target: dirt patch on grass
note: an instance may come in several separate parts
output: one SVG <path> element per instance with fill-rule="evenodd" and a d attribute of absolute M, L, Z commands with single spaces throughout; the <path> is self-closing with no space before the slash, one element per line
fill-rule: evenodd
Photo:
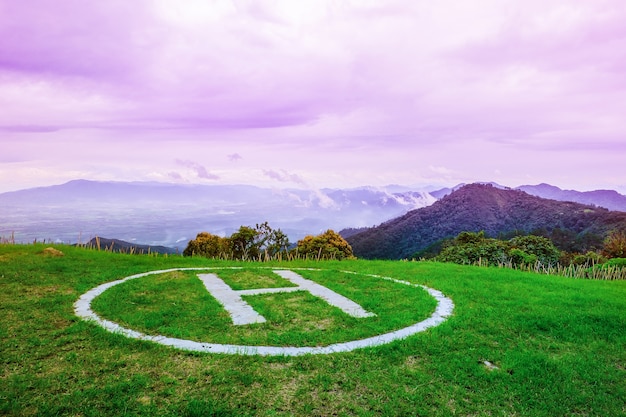
<path fill-rule="evenodd" d="M 65 254 L 61 251 L 57 249 L 50 247 L 46 248 L 45 248 L 42 253 L 44 256 L 57 257 L 63 257 Z"/>

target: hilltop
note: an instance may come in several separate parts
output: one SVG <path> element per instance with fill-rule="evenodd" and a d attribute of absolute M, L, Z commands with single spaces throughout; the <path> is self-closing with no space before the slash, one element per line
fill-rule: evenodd
<path fill-rule="evenodd" d="M 577 242 L 582 246 L 597 243 L 610 231 L 616 228 L 626 228 L 626 212 L 618 212 L 594 206 L 571 202 L 556 201 L 533 196 L 523 191 L 496 187 L 489 184 L 469 184 L 461 187 L 430 206 L 411 211 L 397 218 L 347 237 L 357 257 L 373 259 L 401 259 L 410 257 L 447 238 L 453 237 L 463 231 L 477 232 L 483 230 L 489 236 L 495 237 L 520 232 L 542 231 L 548 234 L 557 234 L 565 240 L 559 243 L 573 245 Z"/>

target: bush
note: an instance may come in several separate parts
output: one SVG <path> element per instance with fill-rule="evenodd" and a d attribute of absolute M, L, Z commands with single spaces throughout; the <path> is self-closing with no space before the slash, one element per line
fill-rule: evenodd
<path fill-rule="evenodd" d="M 612 258 L 605 263 L 605 265 L 610 266 L 616 266 L 622 268 L 626 268 L 626 258 Z"/>
<path fill-rule="evenodd" d="M 602 252 L 603 255 L 608 258 L 622 258 L 626 257 L 626 232 L 619 230 L 621 231 L 615 231 L 608 236 L 604 241 L 604 246 Z"/>
<path fill-rule="evenodd" d="M 496 265 L 510 262 L 515 265 L 530 265 L 539 262 L 545 265 L 555 265 L 559 260 L 561 253 L 548 238 L 532 235 L 515 237 L 507 241 L 485 237 L 484 232 L 475 233 L 471 232 L 462 232 L 453 240 L 449 242 L 435 259 L 442 262 L 451 262 L 461 264 L 467 264 L 486 263 L 490 265 Z"/>
<path fill-rule="evenodd" d="M 557 263 L 563 266 L 590 266 L 596 264 L 600 264 L 605 263 L 607 259 L 598 252 L 589 251 L 583 254 L 581 253 L 575 253 L 563 251 Z"/>
<path fill-rule="evenodd" d="M 310 235 L 297 242 L 296 253 L 301 256 L 312 257 L 319 259 L 338 259 L 338 260 L 354 258 L 351 246 L 342 236 L 332 230 L 327 230 L 325 233 L 315 236 Z"/>
<path fill-rule="evenodd" d="M 506 261 L 508 248 L 505 242 L 495 239 L 489 238 L 485 238 L 484 232 L 475 233 L 471 232 L 462 232 L 442 250 L 440 254 L 435 259 L 441 262 L 451 262 L 461 264 L 465 264 L 486 263 L 495 265 Z"/>
<path fill-rule="evenodd" d="M 535 254 L 529 254 L 520 249 L 514 248 L 509 251 L 509 256 L 512 263 L 517 266 L 524 265 L 532 265 L 537 262 L 538 258 Z"/>
<path fill-rule="evenodd" d="M 242 226 L 228 238 L 222 238 L 206 232 L 199 233 L 195 239 L 190 241 L 183 253 L 184 256 L 204 256 L 210 258 L 222 258 L 242 260 L 260 260 L 263 254 L 270 259 L 280 253 L 286 253 L 290 245 L 288 238 L 280 229 L 273 230 L 267 222 L 261 224 L 257 224 L 254 228 L 247 226 Z"/>
<path fill-rule="evenodd" d="M 536 258 L 534 262 L 524 262 L 527 263 L 534 263 L 538 261 L 545 265 L 554 265 L 558 263 L 561 253 L 554 245 L 550 239 L 540 236 L 529 235 L 525 236 L 519 236 L 511 239 L 509 242 L 511 250 L 516 249 L 520 250 L 528 255 L 532 255 Z"/>
<path fill-rule="evenodd" d="M 189 241 L 187 246 L 183 252 L 183 256 L 203 256 L 209 258 L 218 258 L 225 257 L 230 251 L 230 243 L 228 239 L 205 232 L 202 232 L 197 235 L 196 239 Z"/>
<path fill-rule="evenodd" d="M 239 260 L 254 259 L 258 258 L 260 253 L 260 246 L 257 242 L 257 238 L 259 235 L 259 231 L 247 226 L 241 226 L 238 231 L 232 234 L 229 239 L 230 245 L 230 249 L 234 258 Z"/>

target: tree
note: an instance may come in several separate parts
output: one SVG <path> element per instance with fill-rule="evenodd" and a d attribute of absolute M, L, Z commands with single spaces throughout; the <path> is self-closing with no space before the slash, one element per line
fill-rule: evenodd
<path fill-rule="evenodd" d="M 556 248 L 550 240 L 544 237 L 531 235 L 515 237 L 507 241 L 485 237 L 484 231 L 476 233 L 472 232 L 462 232 L 454 239 L 447 244 L 436 258 L 438 261 L 465 264 L 485 263 L 495 265 L 507 262 L 511 262 L 516 265 L 527 264 L 533 264 L 538 261 L 544 264 L 553 264 L 557 263 L 561 255 L 560 251 Z"/>
<path fill-rule="evenodd" d="M 486 239 L 484 231 L 476 232 L 469 232 L 465 231 L 460 233 L 455 239 L 455 244 L 476 244 L 483 243 Z"/>
<path fill-rule="evenodd" d="M 451 262 L 461 264 L 473 264 L 478 262 L 492 264 L 498 264 L 506 261 L 508 256 L 508 245 L 501 240 L 485 237 L 484 231 L 476 233 L 472 232 L 461 232 L 455 239 L 448 243 L 435 259 L 442 262 Z"/>
<path fill-rule="evenodd" d="M 259 232 L 257 230 L 247 226 L 240 226 L 239 230 L 231 235 L 229 239 L 230 243 L 230 248 L 235 259 L 245 260 L 250 259 L 258 258 L 260 253 L 258 240 L 259 236 Z"/>
<path fill-rule="evenodd" d="M 216 258 L 224 256 L 229 252 L 229 239 L 214 235 L 207 232 L 200 232 L 196 238 L 188 242 L 187 246 L 183 252 L 183 256 L 202 256 L 210 258 Z"/>
<path fill-rule="evenodd" d="M 555 246 L 550 239 L 540 236 L 529 235 L 525 236 L 518 236 L 508 241 L 511 247 L 510 256 L 514 249 L 516 256 L 512 259 L 514 263 L 534 263 L 535 260 L 545 265 L 553 265 L 558 263 L 561 253 Z"/>
<path fill-rule="evenodd" d="M 604 241 L 604 245 L 602 251 L 603 255 L 608 258 L 626 258 L 626 232 L 620 230 L 616 230 L 611 233 Z"/>
<path fill-rule="evenodd" d="M 297 242 L 297 246 L 296 250 L 298 254 L 319 259 L 338 259 L 338 260 L 354 258 L 352 248 L 344 238 L 334 231 L 329 229 L 325 233 L 315 236 L 309 235 Z"/>
<path fill-rule="evenodd" d="M 182 254 L 185 256 L 203 256 L 211 258 L 220 257 L 227 257 L 240 260 L 259 259 L 265 254 L 270 257 L 274 257 L 279 253 L 283 253 L 288 251 L 291 244 L 286 234 L 279 229 L 273 230 L 267 222 L 256 224 L 254 228 L 247 226 L 242 226 L 228 238 L 224 238 L 205 232 L 199 233 L 195 239 L 189 242 L 187 247 Z"/>
<path fill-rule="evenodd" d="M 241 226 L 238 231 L 231 235 L 230 240 L 231 249 L 235 259 L 258 259 L 265 254 L 270 257 L 273 257 L 279 253 L 288 251 L 290 244 L 289 240 L 286 234 L 279 229 L 272 229 L 268 222 L 265 222 L 260 224 L 256 224 L 254 228 L 246 226 Z"/>
<path fill-rule="evenodd" d="M 270 236 L 266 244 L 266 249 L 269 255 L 269 256 L 273 257 L 280 253 L 287 253 L 291 244 L 288 238 L 288 236 L 279 229 L 277 229 L 272 231 Z"/>

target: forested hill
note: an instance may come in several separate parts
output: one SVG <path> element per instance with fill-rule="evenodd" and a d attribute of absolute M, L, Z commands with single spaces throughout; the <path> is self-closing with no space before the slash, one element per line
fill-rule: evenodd
<path fill-rule="evenodd" d="M 477 232 L 483 230 L 488 236 L 495 237 L 519 231 L 530 232 L 540 230 L 556 234 L 563 240 L 562 245 L 570 245 L 569 250 L 576 249 L 576 243 L 583 246 L 586 241 L 600 241 L 610 231 L 616 228 L 626 229 L 626 212 L 617 212 L 578 203 L 550 200 L 532 196 L 522 191 L 509 189 L 502 189 L 482 184 L 471 184 L 462 187 L 428 207 L 411 211 L 404 215 L 373 228 L 351 235 L 347 239 L 357 257 L 372 259 L 401 259 L 408 258 L 445 238 L 453 237 L 463 231 Z"/>

